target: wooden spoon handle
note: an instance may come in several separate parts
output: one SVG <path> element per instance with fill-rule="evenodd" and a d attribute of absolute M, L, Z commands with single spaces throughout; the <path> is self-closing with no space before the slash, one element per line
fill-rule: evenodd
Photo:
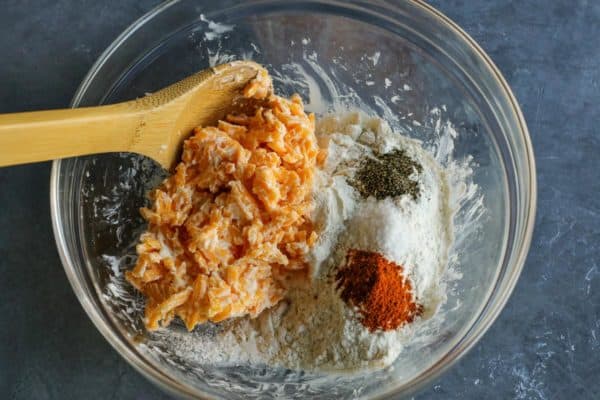
<path fill-rule="evenodd" d="M 136 138 L 136 133 L 143 124 L 145 110 L 141 110 L 137 103 L 133 101 L 112 105 L 84 108 L 4 114 L 0 114 L 0 167 L 31 162 L 43 161 L 67 157 L 117 151 L 129 151 Z"/>

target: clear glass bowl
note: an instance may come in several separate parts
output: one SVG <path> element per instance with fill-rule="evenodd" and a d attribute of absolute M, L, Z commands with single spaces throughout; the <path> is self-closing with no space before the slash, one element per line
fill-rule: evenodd
<path fill-rule="evenodd" d="M 373 398 L 409 394 L 439 375 L 476 343 L 501 311 L 517 281 L 530 244 L 536 204 L 535 162 L 524 119 L 512 94 L 501 74 L 478 45 L 452 22 L 423 2 L 342 1 L 204 1 L 182 0 L 165 3 L 138 20 L 105 51 L 81 85 L 73 101 L 73 106 L 88 106 L 136 98 L 220 61 L 250 57 L 278 73 L 277 90 L 289 95 L 293 90 L 310 97 L 309 108 L 340 100 L 348 104 L 357 102 L 384 117 L 397 128 L 430 144 L 436 134 L 430 112 L 437 106 L 458 130 L 452 156 L 459 160 L 471 155 L 475 166 L 473 178 L 483 194 L 487 213 L 475 233 L 455 239 L 456 268 L 463 276 L 449 284 L 448 300 L 440 310 L 446 317 L 432 340 L 410 344 L 390 369 L 346 375 L 300 373 L 267 366 L 201 365 L 192 355 L 177 351 L 146 332 L 141 325 L 138 299 L 130 287 L 118 284 L 119 274 L 134 263 L 133 244 L 144 226 L 138 212 L 147 192 L 164 174 L 153 162 L 134 155 L 114 154 L 67 159 L 54 162 L 51 180 L 51 206 L 55 235 L 64 268 L 78 298 L 97 328 L 123 357 L 150 380 L 173 393 L 187 397 L 260 398 L 317 396 L 321 398 L 364 397 Z M 303 84 L 295 84 L 285 76 L 300 71 L 308 75 Z M 342 96 L 335 91 L 341 87 L 352 88 Z M 402 116 L 418 121 L 408 126 Z M 468 205 L 455 218 L 463 218 Z"/>

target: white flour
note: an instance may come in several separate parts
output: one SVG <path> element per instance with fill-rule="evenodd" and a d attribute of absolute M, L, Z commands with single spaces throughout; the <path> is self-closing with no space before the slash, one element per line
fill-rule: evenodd
<path fill-rule="evenodd" d="M 346 208 L 351 208 L 352 218 L 348 215 L 340 216 L 325 229 L 325 237 L 342 222 L 346 222 L 346 232 L 343 238 L 344 249 L 353 248 L 380 252 L 393 261 L 403 266 L 405 273 L 411 278 L 418 301 L 425 306 L 426 315 L 434 310 L 443 298 L 438 283 L 447 263 L 448 252 L 452 239 L 452 209 L 449 203 L 449 193 L 446 174 L 432 157 L 423 150 L 419 142 L 394 133 L 380 118 L 372 118 L 356 113 L 348 113 L 341 117 L 328 117 L 318 122 L 317 128 L 321 136 L 329 138 L 329 156 L 325 171 L 335 176 L 333 184 L 318 189 L 318 204 L 322 198 L 328 200 L 329 214 L 340 215 L 336 210 L 339 205 L 330 200 L 333 194 L 344 193 L 349 199 L 358 196 L 342 177 L 353 175 L 353 167 L 340 168 L 340 164 L 350 164 L 371 153 L 373 148 L 383 154 L 400 147 L 423 167 L 423 171 L 414 177 L 419 181 L 421 195 L 416 203 L 407 195 L 394 200 L 377 201 L 372 198 L 356 204 L 346 201 Z M 321 247 L 329 244 L 320 240 L 315 251 L 319 254 L 318 261 L 325 252 Z M 335 216 L 330 215 L 328 220 L 335 220 Z M 341 260 L 335 258 L 334 263 L 339 264 Z M 317 269 L 322 263 L 317 263 Z"/>

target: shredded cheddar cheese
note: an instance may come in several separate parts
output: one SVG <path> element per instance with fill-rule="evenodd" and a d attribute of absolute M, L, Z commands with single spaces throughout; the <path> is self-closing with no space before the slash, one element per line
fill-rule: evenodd
<path fill-rule="evenodd" d="M 150 223 L 137 246 L 138 259 L 134 268 L 126 274 L 129 282 L 146 296 L 145 322 L 147 329 L 152 330 L 168 325 L 175 316 L 182 319 L 189 330 L 206 321 L 218 322 L 229 318 L 247 315 L 255 317 L 263 310 L 276 304 L 284 295 L 286 278 L 304 273 L 307 269 L 305 255 L 317 239 L 309 217 L 312 210 L 312 184 L 316 165 L 326 157 L 318 148 L 314 132 L 314 115 L 305 113 L 302 101 L 296 94 L 289 100 L 273 95 L 271 79 L 265 71 L 244 88 L 244 97 L 256 100 L 252 112 L 228 116 L 215 127 L 198 127 L 184 144 L 182 160 L 173 174 L 151 193 L 152 207 L 141 209 L 142 216 Z"/>

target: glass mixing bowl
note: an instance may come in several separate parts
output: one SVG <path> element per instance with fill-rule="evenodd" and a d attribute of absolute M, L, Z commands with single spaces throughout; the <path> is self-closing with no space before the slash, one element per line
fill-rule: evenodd
<path fill-rule="evenodd" d="M 472 216 L 473 204 L 463 203 L 455 218 L 458 222 L 478 224 L 467 233 L 457 232 L 452 261 L 456 280 L 448 279 L 448 299 L 438 312 L 445 317 L 428 339 L 409 344 L 391 368 L 343 375 L 296 372 L 268 366 L 203 365 L 191 354 L 146 332 L 141 324 L 139 296 L 122 281 L 122 272 L 136 260 L 133 246 L 144 225 L 138 213 L 147 191 L 165 175 L 152 161 L 130 154 L 110 154 L 60 160 L 54 162 L 51 180 L 51 208 L 58 249 L 68 277 L 82 305 L 101 333 L 128 362 L 153 382 L 172 393 L 187 397 L 222 398 L 272 398 L 276 397 L 371 398 L 410 394 L 439 375 L 475 344 L 499 314 L 519 277 L 531 240 L 536 202 L 535 166 L 531 144 L 521 111 L 501 74 L 475 42 L 447 18 L 421 1 L 221 1 L 177 0 L 163 4 L 137 21 L 105 51 L 79 88 L 72 106 L 88 106 L 126 100 L 144 95 L 213 64 L 239 58 L 251 58 L 266 65 L 274 73 L 276 89 L 285 95 L 297 91 L 307 99 L 308 109 L 322 113 L 333 104 L 359 106 L 386 119 L 395 129 L 424 141 L 432 152 L 440 138 L 440 124 L 450 121 L 456 129 L 451 155 L 454 160 L 471 160 L 474 180 L 486 206 L 484 215 Z M 176 333 L 183 328 L 174 323 L 169 329 Z"/>

